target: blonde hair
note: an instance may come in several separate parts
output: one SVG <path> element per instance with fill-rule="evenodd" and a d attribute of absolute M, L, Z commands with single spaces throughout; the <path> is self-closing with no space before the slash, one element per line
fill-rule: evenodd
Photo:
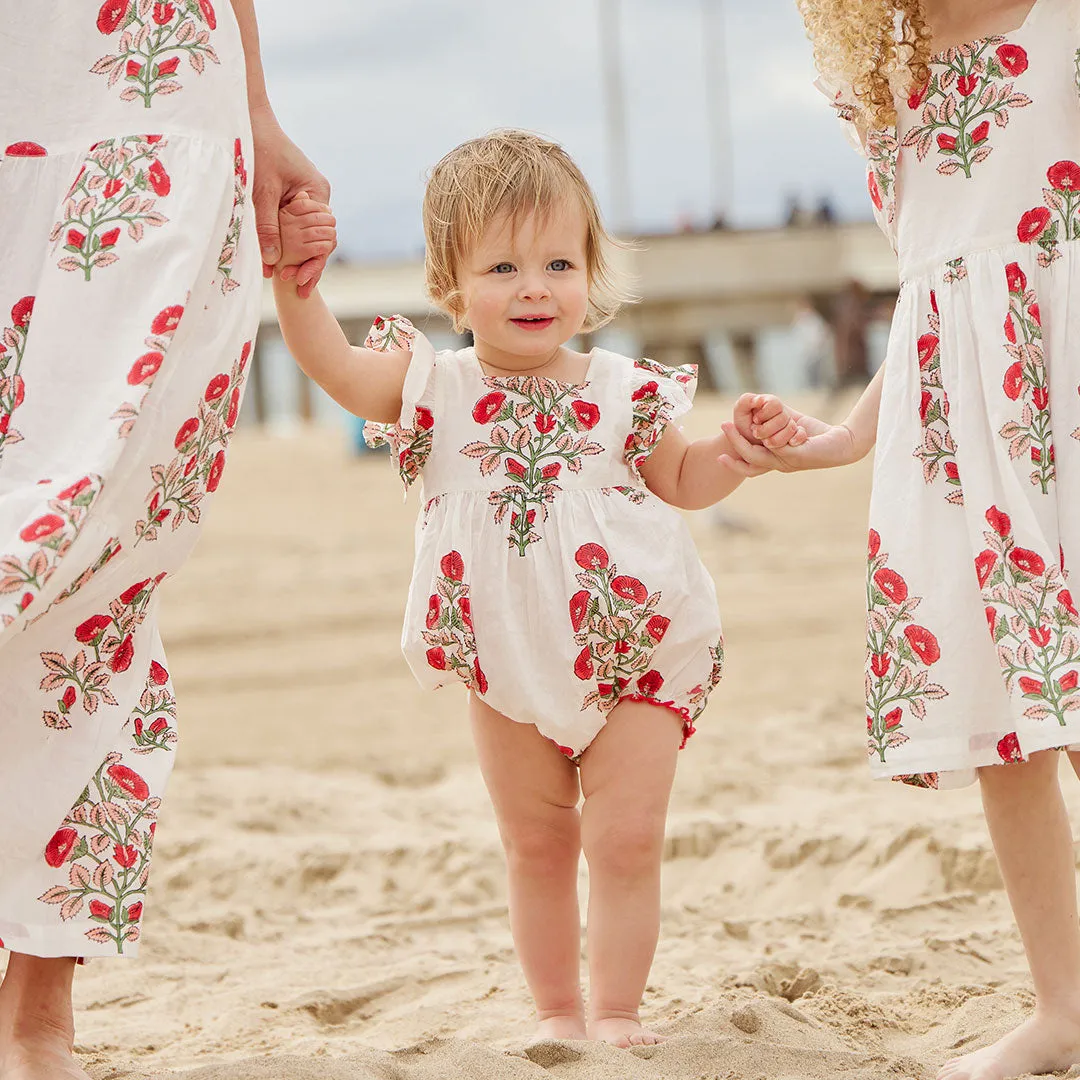
<path fill-rule="evenodd" d="M 516 223 L 531 214 L 544 217 L 567 198 L 578 200 L 586 217 L 586 267 L 589 285 L 589 299 L 584 331 L 592 331 L 611 321 L 622 304 L 635 299 L 609 259 L 614 249 L 626 246 L 615 240 L 604 227 L 593 192 L 577 165 L 560 146 L 533 133 L 509 128 L 464 143 L 447 154 L 434 168 L 426 188 L 423 209 L 426 250 L 425 267 L 427 292 L 433 303 L 452 317 L 456 332 L 466 328 L 458 272 L 494 219 L 506 214 Z"/>
<path fill-rule="evenodd" d="M 894 91 L 900 88 L 905 95 L 926 84 L 930 79 L 931 35 L 920 0 L 798 0 L 798 5 L 813 44 L 817 67 L 826 80 L 851 85 L 868 127 L 888 127 L 896 122 Z"/>

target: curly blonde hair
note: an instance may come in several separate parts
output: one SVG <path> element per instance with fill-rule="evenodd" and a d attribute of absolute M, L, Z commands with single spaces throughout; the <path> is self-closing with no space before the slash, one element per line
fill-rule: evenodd
<path fill-rule="evenodd" d="M 531 132 L 506 128 L 462 144 L 446 155 L 434 168 L 427 185 L 423 207 L 426 248 L 425 266 L 427 291 L 434 304 L 451 316 L 458 333 L 467 327 L 457 273 L 493 220 L 506 213 L 514 223 L 534 213 L 544 218 L 568 199 L 579 201 L 586 218 L 586 254 L 590 296 L 584 331 L 593 331 L 612 320 L 622 304 L 636 299 L 610 260 L 613 250 L 630 246 L 614 239 L 603 225 L 593 192 L 581 171 L 562 147 Z"/>
<path fill-rule="evenodd" d="M 896 122 L 894 93 L 899 90 L 907 94 L 930 79 L 931 33 L 920 0 L 797 0 L 813 46 L 817 66 L 825 80 L 852 86 L 866 127 L 886 127 Z"/>

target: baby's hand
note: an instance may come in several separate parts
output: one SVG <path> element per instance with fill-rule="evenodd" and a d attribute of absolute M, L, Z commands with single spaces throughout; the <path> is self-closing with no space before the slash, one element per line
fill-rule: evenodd
<path fill-rule="evenodd" d="M 289 280 L 296 277 L 299 267 L 309 260 L 330 254 L 336 245 L 336 221 L 328 205 L 314 200 L 303 190 L 279 210 L 279 224 L 282 247 L 279 275 L 282 280 Z M 298 285 L 302 286 L 307 283 L 298 281 Z"/>
<path fill-rule="evenodd" d="M 807 433 L 795 414 L 773 395 L 760 395 L 744 394 L 739 399 L 734 409 L 733 420 L 738 432 L 751 444 L 776 449 L 788 446 L 799 446 L 807 441 Z"/>

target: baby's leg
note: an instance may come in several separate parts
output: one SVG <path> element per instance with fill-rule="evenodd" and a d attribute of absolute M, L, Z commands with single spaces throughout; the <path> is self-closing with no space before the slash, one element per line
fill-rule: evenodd
<path fill-rule="evenodd" d="M 611 711 L 607 724 L 581 759 L 581 781 L 585 799 L 582 811 L 582 842 L 590 870 L 588 941 L 590 976 L 589 1036 L 621 1046 L 660 1042 L 662 1038 L 640 1026 L 639 1007 L 657 944 L 660 916 L 660 875 L 666 816 L 682 732 L 681 718 L 666 710 L 649 704 L 625 701 Z"/>
<path fill-rule="evenodd" d="M 538 1011 L 540 1035 L 556 1038 L 582 1039 L 587 1038 L 580 978 L 581 928 L 577 884 L 581 847 L 578 803 L 580 792 L 576 768 L 533 725 L 514 722 L 474 697 L 470 697 L 470 715 L 480 764 L 495 810 L 508 864 L 510 921 L 515 947 Z"/>
<path fill-rule="evenodd" d="M 991 1046 L 947 1063 L 939 1074 L 940 1080 L 1004 1080 L 1008 1077 L 1066 1069 L 1080 1061 L 1080 923 L 1078 919 L 1073 840 L 1058 781 L 1059 754 L 1053 751 L 1034 754 L 1028 763 L 994 766 L 979 770 L 985 814 L 1009 898 L 1030 965 L 1036 996 L 1035 1013 L 1021 1026 Z"/>

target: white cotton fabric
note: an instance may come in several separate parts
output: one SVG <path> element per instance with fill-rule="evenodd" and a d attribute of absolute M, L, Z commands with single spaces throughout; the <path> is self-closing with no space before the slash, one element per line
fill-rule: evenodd
<path fill-rule="evenodd" d="M 979 40 L 933 58 L 931 83 L 898 103 L 898 126 L 865 133 L 868 183 L 879 223 L 898 252 L 902 284 L 888 349 L 873 482 L 868 586 L 867 732 L 873 775 L 933 787 L 969 783 L 980 766 L 1018 761 L 1035 751 L 1080 742 L 1080 621 L 1068 582 L 1080 563 L 1080 26 L 1075 0 L 1039 0 L 1016 33 Z M 856 104 L 849 88 L 825 87 L 853 134 Z"/>

